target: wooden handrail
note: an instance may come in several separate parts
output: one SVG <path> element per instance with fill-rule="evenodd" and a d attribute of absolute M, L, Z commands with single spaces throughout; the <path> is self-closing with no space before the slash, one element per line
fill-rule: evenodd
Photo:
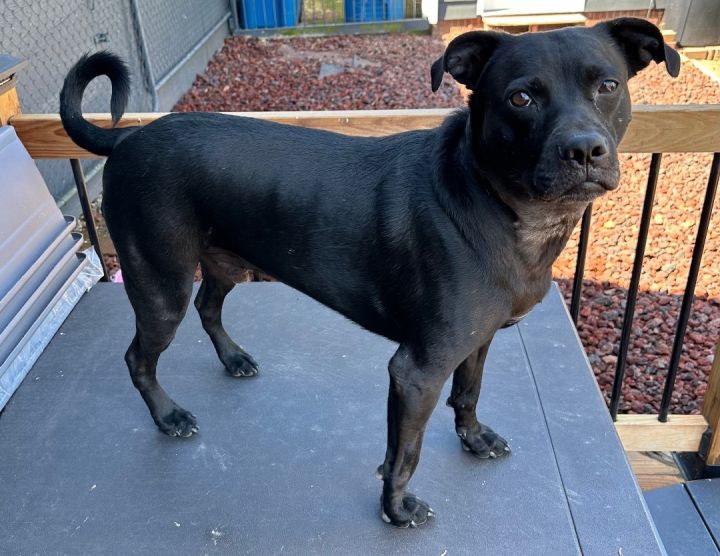
<path fill-rule="evenodd" d="M 640 153 L 701 152 L 720 152 L 720 105 L 641 105 L 634 108 L 632 121 L 620 148 L 622 152 Z M 409 130 L 431 128 L 438 125 L 451 113 L 452 109 L 422 109 L 418 110 L 386 110 L 299 112 L 262 112 L 228 113 L 239 116 L 249 116 L 284 123 L 339 132 L 351 135 L 378 136 Z M 8 118 L 10 123 L 33 158 L 42 159 L 85 158 L 100 158 L 76 146 L 64 133 L 58 114 L 19 114 Z M 160 113 L 136 113 L 124 115 L 119 126 L 146 125 L 166 114 Z M 109 127 L 111 123 L 109 114 L 86 114 L 87 119 L 103 127 Z"/>

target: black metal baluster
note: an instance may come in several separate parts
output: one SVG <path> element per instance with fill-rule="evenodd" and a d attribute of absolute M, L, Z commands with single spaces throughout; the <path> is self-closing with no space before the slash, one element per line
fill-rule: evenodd
<path fill-rule="evenodd" d="M 660 422 L 666 422 L 683 345 L 685 334 L 693 300 L 707 233 L 709 226 L 720 173 L 720 153 L 715 153 L 713 159 L 705 197 L 692 257 L 686 288 L 684 293 L 669 367 L 665 383 L 660 409 L 659 418 Z"/>
<path fill-rule="evenodd" d="M 662 155 L 653 153 L 651 160 L 636 249 L 631 278 L 627 296 L 617 363 L 610 403 L 610 412 L 612 419 L 616 421 L 625 371 L 625 366 L 635 309 L 647 239 Z"/>
<path fill-rule="evenodd" d="M 79 200 L 85 220 L 90 240 L 95 250 L 99 260 L 103 274 L 101 281 L 109 282 L 109 275 L 102 256 L 98 235 L 93 216 L 85 178 L 79 159 L 71 159 L 70 161 L 78 195 Z"/>
<path fill-rule="evenodd" d="M 590 204 L 583 215 L 578 243 L 578 249 L 571 301 L 570 314 L 574 324 L 577 325 L 579 315 L 581 294 L 582 294 L 582 284 L 590 230 L 592 211 L 592 204 Z"/>

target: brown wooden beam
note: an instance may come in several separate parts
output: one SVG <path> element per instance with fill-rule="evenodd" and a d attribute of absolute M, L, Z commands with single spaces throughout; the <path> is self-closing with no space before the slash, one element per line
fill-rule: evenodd
<path fill-rule="evenodd" d="M 620 146 L 622 152 L 644 153 L 663 152 L 720 152 L 720 105 L 676 105 L 672 106 L 635 106 L 629 130 Z M 380 136 L 415 129 L 433 128 L 453 111 L 449 109 L 422 109 L 418 110 L 339 111 L 307 112 L 274 112 L 230 113 L 239 116 L 248 116 L 306 127 L 323 129 L 352 135 L 369 136 Z M 10 121 L 33 158 L 100 158 L 76 146 L 65 134 L 57 114 L 24 114 L 12 117 Z M 165 115 L 161 113 L 126 114 L 119 126 L 145 125 Z M 112 124 L 109 114 L 85 114 L 90 121 L 104 127 L 108 127 Z"/>
<path fill-rule="evenodd" d="M 425 109 L 417 110 L 339 111 L 297 112 L 270 112 L 226 113 L 237 116 L 246 116 L 310 128 L 322 129 L 357 136 L 381 136 L 416 129 L 432 128 L 440 124 L 451 111 L 447 109 Z M 75 145 L 66 135 L 58 114 L 34 114 L 15 117 L 10 120 L 24 145 L 33 158 L 100 158 Z M 138 113 L 125 115 L 119 123 L 120 128 L 149 124 L 167 113 Z M 111 127 L 111 119 L 109 114 L 84 114 L 88 120 L 102 127 Z"/>
<path fill-rule="evenodd" d="M 660 422 L 657 415 L 619 415 L 615 425 L 619 436 L 626 451 L 665 451 L 694 452 L 698 451 L 703 433 L 708 429 L 708 423 L 703 415 L 670 415 L 667 422 Z"/>
<path fill-rule="evenodd" d="M 7 125 L 10 119 L 11 118 L 21 113 L 20 104 L 16 89 L 12 88 L 4 93 L 0 94 L 0 125 Z"/>
<path fill-rule="evenodd" d="M 0 125 L 7 125 L 11 117 L 21 114 L 20 104 L 16 88 L 16 74 L 28 63 L 20 59 L 6 55 L 0 55 Z"/>
<path fill-rule="evenodd" d="M 712 436 L 707 451 L 706 464 L 711 465 L 720 465 L 720 344 L 718 344 L 711 369 L 707 388 L 704 399 L 702 412 L 712 429 Z"/>

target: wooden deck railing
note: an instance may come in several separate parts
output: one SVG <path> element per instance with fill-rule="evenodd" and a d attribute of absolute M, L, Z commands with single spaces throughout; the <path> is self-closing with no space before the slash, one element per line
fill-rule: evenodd
<path fill-rule="evenodd" d="M 720 152 L 720 105 L 696 105 L 674 106 L 637 106 L 633 111 L 633 119 L 620 148 L 621 152 L 638 153 L 703 152 Z M 229 113 L 238 116 L 250 116 L 299 126 L 329 130 L 351 135 L 378 136 L 415 129 L 425 129 L 437 126 L 453 110 L 447 109 L 422 109 L 418 110 L 386 110 L 303 112 L 271 112 Z M 18 114 L 8 118 L 33 158 L 44 159 L 100 158 L 76 146 L 64 133 L 58 114 Z M 137 113 L 124 115 L 118 126 L 145 125 L 165 115 L 161 113 Z M 86 118 L 100 126 L 108 127 L 112 124 L 109 114 L 86 114 Z"/>
<path fill-rule="evenodd" d="M 686 105 L 682 106 L 636 106 L 633 111 L 633 120 L 619 150 L 628 153 L 648 153 L 693 152 L 720 153 L 720 105 Z M 618 415 L 616 427 L 625 449 L 629 451 L 698 451 L 705 432 L 712 431 L 713 435 L 708 445 L 707 464 L 720 464 L 720 358 L 717 354 L 701 415 L 670 415 L 666 423 L 660 422 L 657 415 Z M 250 116 L 300 126 L 323 129 L 353 135 L 376 136 L 416 129 L 431 128 L 438 125 L 451 111 L 446 109 L 421 110 L 292 112 L 234 113 L 239 116 Z M 32 157 L 36 159 L 85 159 L 98 157 L 76 146 L 64 133 L 58 114 L 22 114 L 16 93 L 12 90 L 0 94 L 0 123 L 12 125 Z M 125 114 L 119 126 L 145 125 L 165 115 L 158 113 Z M 87 114 L 87 118 L 99 125 L 109 127 L 111 123 L 109 114 Z"/>

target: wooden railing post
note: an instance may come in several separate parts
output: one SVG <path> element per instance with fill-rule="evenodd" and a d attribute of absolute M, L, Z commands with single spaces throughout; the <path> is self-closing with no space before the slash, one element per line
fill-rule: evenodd
<path fill-rule="evenodd" d="M 0 125 L 7 125 L 11 117 L 21 113 L 19 98 L 16 89 L 16 73 L 26 65 L 26 61 L 7 55 L 0 55 Z"/>
<path fill-rule="evenodd" d="M 719 341 L 715 354 L 710 373 L 707 390 L 704 399 L 702 412 L 712 430 L 712 435 L 706 451 L 706 465 L 716 465 L 720 464 L 720 343 Z"/>

